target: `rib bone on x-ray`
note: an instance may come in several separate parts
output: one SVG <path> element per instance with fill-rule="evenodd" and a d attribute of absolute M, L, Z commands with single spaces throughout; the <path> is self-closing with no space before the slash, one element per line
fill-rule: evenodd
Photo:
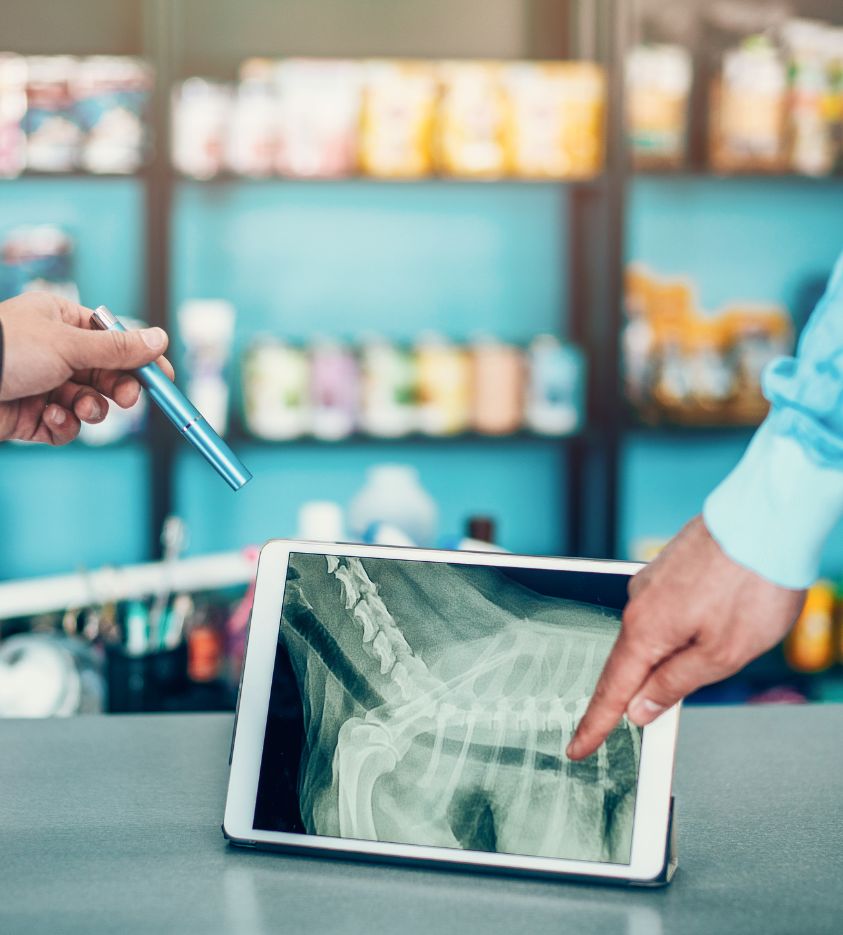
<path fill-rule="evenodd" d="M 619 628 L 619 613 L 592 605 L 538 594 L 491 567 L 300 554 L 291 555 L 281 629 L 302 697 L 305 739 L 299 778 L 299 805 L 305 828 L 314 834 L 585 860 L 629 862 L 640 745 L 640 730 L 624 720 L 595 755 L 580 763 L 569 762 L 564 752 Z"/>

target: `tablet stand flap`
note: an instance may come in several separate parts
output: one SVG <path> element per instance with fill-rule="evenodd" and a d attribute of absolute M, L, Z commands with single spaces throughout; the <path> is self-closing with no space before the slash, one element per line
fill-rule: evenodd
<path fill-rule="evenodd" d="M 663 886 L 671 882 L 678 866 L 678 853 L 676 833 L 676 804 L 675 797 L 671 795 L 667 836 L 667 844 L 665 854 L 665 862 L 662 870 L 659 875 L 649 882 L 635 882 L 631 885 L 646 886 Z"/>

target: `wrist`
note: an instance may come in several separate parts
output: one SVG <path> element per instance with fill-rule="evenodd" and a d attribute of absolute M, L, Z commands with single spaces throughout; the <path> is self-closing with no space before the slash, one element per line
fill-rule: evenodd
<path fill-rule="evenodd" d="M 774 410 L 757 432 L 739 464 L 709 496 L 704 504 L 703 517 L 709 532 L 724 552 L 733 560 L 780 586 L 799 589 L 809 586 L 818 576 L 822 548 L 831 530 L 843 512 L 843 470 L 819 464 L 792 435 L 781 433 L 781 414 Z"/>

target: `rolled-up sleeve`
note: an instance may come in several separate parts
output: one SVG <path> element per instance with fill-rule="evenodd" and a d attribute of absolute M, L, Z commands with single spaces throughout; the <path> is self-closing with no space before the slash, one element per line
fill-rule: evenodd
<path fill-rule="evenodd" d="M 704 521 L 713 537 L 731 558 L 779 585 L 798 589 L 810 585 L 817 577 L 822 550 L 829 533 L 843 513 L 843 257 L 841 253 L 827 288 L 803 333 L 795 358 L 778 358 L 768 366 L 761 385 L 772 409 L 736 468 L 707 498 L 703 511 Z"/>

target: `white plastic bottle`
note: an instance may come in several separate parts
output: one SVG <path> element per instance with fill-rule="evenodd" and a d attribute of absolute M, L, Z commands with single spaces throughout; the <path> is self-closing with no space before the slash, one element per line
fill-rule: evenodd
<path fill-rule="evenodd" d="M 421 485 L 416 468 L 399 464 L 382 464 L 368 470 L 365 486 L 354 496 L 349 506 L 347 519 L 350 532 L 357 538 L 365 539 L 375 527 L 394 527 L 419 546 L 428 546 L 434 542 L 437 522 L 437 508 L 434 500 Z"/>

